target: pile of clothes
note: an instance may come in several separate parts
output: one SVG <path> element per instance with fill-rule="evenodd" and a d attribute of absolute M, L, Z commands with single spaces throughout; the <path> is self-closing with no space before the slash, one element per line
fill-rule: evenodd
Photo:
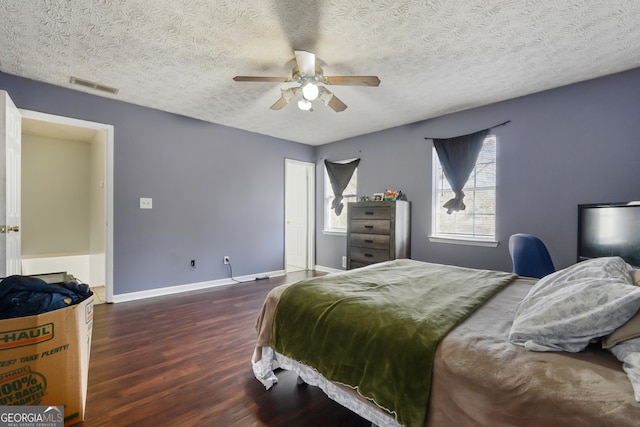
<path fill-rule="evenodd" d="M 0 319 L 4 319 L 35 315 L 70 306 L 79 303 L 93 294 L 88 285 L 81 282 L 71 276 L 62 283 L 50 284 L 39 278 L 27 276 L 13 275 L 0 280 Z"/>

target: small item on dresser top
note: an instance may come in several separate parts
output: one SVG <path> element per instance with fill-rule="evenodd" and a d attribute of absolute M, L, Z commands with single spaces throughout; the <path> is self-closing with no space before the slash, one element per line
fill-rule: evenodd
<path fill-rule="evenodd" d="M 386 201 L 396 201 L 398 198 L 398 192 L 387 189 L 386 188 L 383 199 Z"/>
<path fill-rule="evenodd" d="M 407 199 L 406 194 L 405 194 L 400 190 L 391 190 L 387 189 L 383 195 L 383 200 L 386 201 L 394 201 L 399 200 L 406 201 Z"/>

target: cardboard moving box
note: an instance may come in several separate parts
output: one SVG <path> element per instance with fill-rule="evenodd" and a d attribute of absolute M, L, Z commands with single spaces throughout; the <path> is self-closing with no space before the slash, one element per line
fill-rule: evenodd
<path fill-rule="evenodd" d="M 65 426 L 69 426 L 84 420 L 88 380 L 88 373 L 92 335 L 94 299 L 93 295 L 80 303 L 69 307 L 33 316 L 0 320 L 0 406 L 21 405 L 64 406 Z"/>

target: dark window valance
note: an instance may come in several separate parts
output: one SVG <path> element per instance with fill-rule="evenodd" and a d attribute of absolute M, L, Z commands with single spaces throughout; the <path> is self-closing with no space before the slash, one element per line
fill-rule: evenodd
<path fill-rule="evenodd" d="M 447 213 L 450 214 L 454 211 L 464 210 L 466 207 L 463 202 L 464 194 L 463 189 L 475 165 L 484 141 L 490 130 L 496 127 L 505 125 L 511 121 L 509 120 L 494 126 L 470 134 L 449 138 L 424 138 L 432 140 L 435 148 L 441 165 L 445 175 L 456 196 L 445 203 L 443 207 L 447 209 Z"/>
<path fill-rule="evenodd" d="M 342 202 L 343 196 L 343 192 L 349 183 L 361 159 L 356 159 L 346 163 L 331 162 L 325 159 L 325 164 L 334 195 L 334 199 L 331 208 L 335 211 L 336 215 L 340 215 L 344 206 Z"/>
<path fill-rule="evenodd" d="M 446 202 L 443 207 L 447 209 L 447 213 L 450 214 L 454 211 L 460 211 L 466 208 L 463 199 L 465 195 L 462 190 L 475 166 L 479 153 L 482 148 L 484 140 L 489 133 L 489 129 L 485 129 L 471 134 L 451 138 L 441 139 L 432 139 L 441 165 L 445 175 L 456 197 Z"/>

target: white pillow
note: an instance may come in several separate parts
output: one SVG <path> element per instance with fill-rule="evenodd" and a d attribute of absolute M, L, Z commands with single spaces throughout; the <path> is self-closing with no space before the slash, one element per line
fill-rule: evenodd
<path fill-rule="evenodd" d="M 630 269 L 630 275 L 632 279 L 633 284 L 637 286 L 640 286 L 640 270 L 636 269 L 632 269 L 631 271 Z"/>
<path fill-rule="evenodd" d="M 616 358 L 623 363 L 623 369 L 627 375 L 633 387 L 635 400 L 640 403 L 640 338 L 636 338 L 621 342 L 608 350 L 616 356 Z"/>
<path fill-rule="evenodd" d="M 556 272 L 539 280 L 517 307 L 515 318 L 508 338 L 513 344 L 520 345 L 531 351 L 557 351 L 578 352 L 584 349 L 593 339 L 608 335 L 631 318 L 640 309 L 640 288 L 633 286 L 627 265 L 620 257 L 605 257 L 585 261 Z"/>
<path fill-rule="evenodd" d="M 608 349 L 623 341 L 624 341 L 640 337 L 640 310 L 628 321 L 615 330 L 609 335 L 603 337 L 602 344 L 602 348 Z"/>

